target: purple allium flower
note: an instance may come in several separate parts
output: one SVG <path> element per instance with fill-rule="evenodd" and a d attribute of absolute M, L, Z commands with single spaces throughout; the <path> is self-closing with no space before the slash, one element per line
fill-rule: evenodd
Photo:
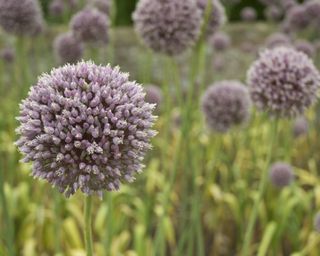
<path fill-rule="evenodd" d="M 146 45 L 156 52 L 163 53 L 169 55 L 179 55 L 194 45 L 199 36 L 202 22 L 201 15 L 201 11 L 197 8 L 194 0 L 183 0 L 140 0 L 133 15 L 133 18 L 136 32 L 143 40 Z"/>
<path fill-rule="evenodd" d="M 320 1 L 318 0 L 309 0 L 304 4 L 305 8 L 306 14 L 309 18 L 314 20 L 314 21 L 318 22 L 318 25 L 320 25 L 320 15 L 319 17 L 320 11 Z"/>
<path fill-rule="evenodd" d="M 161 89 L 157 86 L 153 85 L 149 85 L 145 87 L 146 94 L 145 101 L 151 104 L 155 104 L 157 109 L 158 110 L 159 110 L 162 100 L 162 93 Z"/>
<path fill-rule="evenodd" d="M 112 4 L 112 0 L 94 0 L 94 6 L 99 10 L 107 15 L 110 15 L 111 7 Z"/>
<path fill-rule="evenodd" d="M 71 32 L 67 32 L 58 36 L 55 40 L 53 45 L 55 54 L 58 60 L 62 63 L 74 63 L 80 60 L 82 57 L 84 49 L 82 42 L 77 39 Z"/>
<path fill-rule="evenodd" d="M 293 134 L 296 138 L 301 136 L 307 134 L 309 129 L 309 125 L 307 119 L 304 117 L 303 116 L 296 118 L 296 120 L 294 121 L 293 130 Z"/>
<path fill-rule="evenodd" d="M 0 24 L 6 32 L 14 34 L 21 36 L 22 35 L 34 35 L 38 32 L 40 27 L 42 28 L 43 20 L 41 10 L 38 1 L 34 0 L 0 0 Z"/>
<path fill-rule="evenodd" d="M 67 2 L 68 6 L 72 9 L 78 8 L 79 4 L 79 0 L 67 0 Z"/>
<path fill-rule="evenodd" d="M 223 51 L 230 47 L 231 43 L 231 40 L 229 35 L 223 32 L 216 32 L 212 37 L 210 41 L 211 41 L 211 44 L 216 51 Z"/>
<path fill-rule="evenodd" d="M 246 8 L 242 9 L 241 14 L 240 14 L 243 21 L 250 21 L 248 22 L 255 21 L 257 18 L 257 14 L 254 8 L 250 7 L 244 7 Z"/>
<path fill-rule="evenodd" d="M 294 178 L 294 174 L 292 168 L 289 164 L 281 162 L 277 162 L 272 165 L 270 169 L 270 179 L 273 185 L 279 188 L 282 188 L 289 185 L 293 180 Z"/>
<path fill-rule="evenodd" d="M 0 53 L 0 57 L 4 62 L 8 63 L 12 63 L 15 59 L 15 52 L 13 48 L 11 47 L 7 47 L 2 49 L 1 49 Z"/>
<path fill-rule="evenodd" d="M 94 8 L 85 8 L 73 16 L 70 25 L 73 32 L 78 38 L 84 42 L 89 43 L 108 42 L 109 21 L 106 15 Z"/>
<path fill-rule="evenodd" d="M 237 81 L 221 81 L 209 87 L 204 94 L 202 98 L 202 109 L 205 116 L 206 122 L 209 128 L 216 131 L 221 132 L 227 132 L 232 126 L 244 124 L 248 120 L 250 116 L 250 111 L 251 103 L 249 94 L 247 88 L 241 83 Z"/>
<path fill-rule="evenodd" d="M 312 60 L 306 55 L 291 48 L 279 47 L 270 50 L 268 49 L 261 53 L 260 58 L 254 62 L 248 72 L 248 82 L 252 99 L 256 106 L 260 109 L 268 112 L 279 117 L 294 117 L 303 114 L 304 110 L 313 104 L 317 98 L 317 94 L 320 84 L 320 76 L 319 72 L 314 65 Z"/>
<path fill-rule="evenodd" d="M 143 166 L 141 162 L 147 150 L 151 148 L 150 140 L 156 133 L 152 128 L 156 117 L 151 114 L 155 106 L 145 102 L 145 94 L 142 87 L 138 84 L 128 80 L 128 74 L 120 72 L 118 67 L 98 66 L 91 62 L 80 62 L 74 65 L 66 65 L 41 76 L 36 84 L 31 89 L 27 97 L 20 106 L 20 115 L 18 119 L 21 123 L 17 131 L 21 135 L 16 144 L 24 156 L 23 162 L 33 162 L 32 175 L 36 178 L 45 179 L 68 197 L 73 194 L 79 189 L 86 194 L 98 193 L 101 197 L 103 190 L 111 191 L 119 189 L 121 182 L 132 182 L 136 173 L 140 172 Z"/>
<path fill-rule="evenodd" d="M 281 46 L 289 46 L 291 45 L 291 41 L 290 36 L 289 38 L 286 34 L 280 33 L 275 33 L 271 35 L 266 39 L 266 44 L 265 42 L 266 47 L 270 49 Z"/>
<path fill-rule="evenodd" d="M 304 40 L 300 40 L 296 42 L 295 43 L 295 48 L 296 50 L 304 53 L 310 57 L 311 58 L 313 58 L 315 55 L 316 51 L 314 47 L 310 42 Z"/>
<path fill-rule="evenodd" d="M 226 16 L 225 9 L 219 0 L 210 0 L 211 2 L 211 12 L 207 26 L 207 28 L 206 35 L 209 37 L 213 35 L 226 21 Z M 195 0 L 197 1 L 197 5 L 198 7 L 201 11 L 203 19 L 204 19 L 205 15 L 205 13 L 208 3 L 209 0 Z"/>
<path fill-rule="evenodd" d="M 49 11 L 50 15 L 54 17 L 58 17 L 62 15 L 64 11 L 65 8 L 63 0 L 54 0 L 50 3 L 49 7 Z"/>
<path fill-rule="evenodd" d="M 283 12 L 280 7 L 276 6 L 272 6 L 274 5 L 267 7 L 265 10 L 265 15 L 268 19 L 273 21 L 277 21 L 281 19 L 283 15 Z"/>
<path fill-rule="evenodd" d="M 286 18 L 284 22 L 284 26 L 288 28 L 289 30 L 294 32 L 297 31 L 303 30 L 309 25 L 310 21 L 310 17 L 306 14 L 306 10 L 304 6 L 300 5 L 297 5 L 293 7 L 288 11 Z"/>
<path fill-rule="evenodd" d="M 290 10 L 292 8 L 297 5 L 297 1 L 295 0 L 281 0 L 280 2 L 283 9 L 286 11 Z"/>
<path fill-rule="evenodd" d="M 316 231 L 320 233 L 320 212 L 317 212 L 317 213 L 314 218 L 314 223 L 313 221 L 314 228 Z"/>
<path fill-rule="evenodd" d="M 215 56 L 214 60 L 213 61 L 213 66 L 215 70 L 219 71 L 223 71 L 226 65 L 226 61 L 225 58 L 224 58 L 221 56 Z"/>

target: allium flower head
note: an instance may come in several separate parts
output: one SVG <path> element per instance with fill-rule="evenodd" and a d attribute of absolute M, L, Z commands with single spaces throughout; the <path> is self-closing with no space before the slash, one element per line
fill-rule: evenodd
<path fill-rule="evenodd" d="M 243 21 L 255 21 L 257 18 L 257 14 L 254 8 L 250 7 L 244 7 L 246 8 L 242 9 L 241 13 L 241 17 Z"/>
<path fill-rule="evenodd" d="M 0 57 L 4 62 L 8 63 L 12 63 L 14 61 L 15 57 L 15 52 L 13 48 L 11 47 L 8 47 L 1 49 L 0 53 Z"/>
<path fill-rule="evenodd" d="M 14 34 L 21 36 L 22 35 L 34 35 L 38 33 L 43 24 L 43 20 L 42 16 L 41 9 L 37 0 L 0 0 L 0 24 L 6 32 Z"/>
<path fill-rule="evenodd" d="M 293 130 L 293 134 L 296 138 L 301 136 L 307 134 L 309 129 L 309 125 L 307 119 L 304 117 L 298 117 L 294 122 Z"/>
<path fill-rule="evenodd" d="M 145 101 L 151 104 L 155 104 L 157 109 L 159 110 L 162 100 L 162 93 L 161 89 L 157 86 L 153 85 L 149 85 L 145 87 L 146 94 Z"/>
<path fill-rule="evenodd" d="M 273 185 L 279 188 L 282 188 L 289 185 L 293 180 L 294 178 L 294 176 L 292 168 L 289 164 L 281 162 L 276 162 L 278 163 L 273 164 L 270 169 L 270 179 Z"/>
<path fill-rule="evenodd" d="M 85 194 L 101 193 L 104 189 L 110 191 L 119 189 L 121 182 L 132 182 L 136 173 L 141 171 L 143 158 L 147 150 L 151 148 L 150 139 L 157 133 L 151 129 L 156 117 L 151 114 L 155 106 L 145 102 L 145 94 L 141 86 L 128 80 L 128 74 L 120 72 L 118 68 L 112 68 L 108 66 L 98 66 L 91 62 L 80 62 L 74 65 L 66 65 L 41 76 L 36 85 L 32 87 L 27 97 L 20 106 L 20 115 L 18 119 L 21 123 L 17 131 L 21 135 L 16 144 L 24 155 L 23 162 L 33 162 L 32 175 L 37 178 L 44 179 L 54 186 L 67 196 L 73 195 L 79 188 Z"/>
<path fill-rule="evenodd" d="M 202 22 L 201 15 L 201 11 L 197 8 L 194 0 L 140 0 L 133 15 L 133 18 L 136 32 L 142 39 L 146 45 L 156 52 L 163 53 L 169 55 L 179 55 L 194 45 L 199 36 Z"/>
<path fill-rule="evenodd" d="M 107 15 L 110 15 L 112 1 L 114 0 L 94 0 L 94 2 L 93 3 L 96 8 Z"/>
<path fill-rule="evenodd" d="M 221 81 L 209 87 L 206 91 L 202 99 L 202 109 L 205 116 L 206 122 L 209 128 L 216 131 L 221 132 L 227 132 L 232 126 L 244 124 L 248 120 L 250 115 L 250 111 L 251 103 L 249 94 L 247 89 L 244 85 L 237 81 Z"/>
<path fill-rule="evenodd" d="M 289 46 L 291 45 L 291 41 L 290 36 L 289 38 L 286 34 L 280 33 L 275 33 L 271 35 L 266 39 L 266 47 L 271 49 L 276 47 L 283 46 Z"/>
<path fill-rule="evenodd" d="M 89 43 L 95 43 L 104 42 L 104 43 L 108 42 L 109 21 L 106 15 L 94 8 L 85 8 L 73 16 L 70 25 L 73 32 L 78 38 L 84 42 Z"/>
<path fill-rule="evenodd" d="M 320 11 L 320 1 L 318 0 L 310 0 L 305 3 L 305 7 L 306 15 L 311 19 L 312 19 L 317 22 L 320 22 L 320 15 L 319 17 Z"/>
<path fill-rule="evenodd" d="M 212 36 L 211 40 L 210 40 L 213 47 L 216 51 L 223 51 L 230 47 L 231 42 L 230 37 L 229 35 L 223 32 L 217 32 Z"/>
<path fill-rule="evenodd" d="M 264 13 L 266 17 L 270 20 L 277 21 L 281 19 L 283 15 L 283 11 L 279 8 L 281 7 L 275 6 L 269 6 L 269 7 L 265 9 L 265 13 Z"/>
<path fill-rule="evenodd" d="M 320 212 L 317 212 L 316 216 L 315 214 L 313 225 L 314 223 L 314 229 L 318 232 L 320 233 Z"/>
<path fill-rule="evenodd" d="M 303 40 L 298 40 L 295 44 L 295 48 L 296 50 L 304 53 L 310 57 L 311 58 L 313 58 L 316 52 L 315 48 L 314 47 L 310 42 Z"/>
<path fill-rule="evenodd" d="M 296 5 L 289 10 L 286 16 L 286 18 L 284 22 L 285 27 L 286 27 L 291 31 L 296 32 L 294 31 L 299 31 L 303 30 L 309 25 L 310 21 L 310 17 L 307 15 L 305 7 L 301 5 Z"/>
<path fill-rule="evenodd" d="M 254 62 L 248 72 L 248 84 L 250 88 L 251 96 L 253 101 L 258 108 L 278 117 L 294 117 L 302 114 L 304 110 L 313 104 L 317 98 L 317 94 L 320 84 L 320 76 L 318 71 L 314 65 L 312 60 L 306 55 L 291 48 L 281 47 L 263 51 L 258 60 Z"/>
<path fill-rule="evenodd" d="M 58 17 L 62 15 L 64 11 L 65 8 L 63 0 L 54 0 L 50 3 L 49 7 L 49 11 L 50 15 L 54 17 Z"/>
<path fill-rule="evenodd" d="M 209 22 L 208 20 L 206 35 L 209 37 L 213 35 L 216 31 L 218 31 L 221 26 L 225 23 L 227 18 L 226 17 L 225 9 L 224 7 L 219 0 L 195 0 L 197 1 L 197 5 L 198 7 L 201 11 L 203 19 L 205 18 L 205 15 L 206 9 L 208 5 L 208 1 L 211 1 L 211 13 L 209 17 Z"/>
<path fill-rule="evenodd" d="M 71 32 L 67 32 L 58 36 L 55 40 L 53 45 L 55 54 L 58 60 L 62 63 L 74 63 L 80 60 L 82 57 L 84 49 L 82 42 L 77 39 Z"/>

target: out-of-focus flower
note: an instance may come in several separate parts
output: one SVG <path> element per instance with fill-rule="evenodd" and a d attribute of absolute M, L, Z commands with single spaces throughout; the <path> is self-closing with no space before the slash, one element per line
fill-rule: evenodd
<path fill-rule="evenodd" d="M 34 35 L 41 31 L 43 26 L 43 20 L 41 10 L 38 1 L 34 0 L 0 0 L 0 24 L 6 32 L 18 35 L 18 36 L 27 35 Z"/>
<path fill-rule="evenodd" d="M 280 33 L 275 33 L 271 35 L 266 39 L 266 44 L 265 42 L 266 47 L 271 49 L 276 47 L 283 46 L 289 46 L 291 45 L 291 41 L 290 36 L 289 38 L 286 34 Z"/>
<path fill-rule="evenodd" d="M 136 32 L 142 39 L 146 45 L 156 52 L 163 53 L 169 55 L 179 55 L 194 45 L 199 36 L 202 22 L 201 13 L 194 0 L 183 0 L 185 1 L 177 0 L 140 0 L 133 15 L 133 18 Z"/>
<path fill-rule="evenodd" d="M 287 12 L 286 18 L 284 22 L 284 25 L 289 31 L 294 32 L 298 31 L 303 30 L 310 24 L 310 17 L 306 14 L 306 10 L 304 6 L 300 5 L 298 5 L 293 7 Z"/>
<path fill-rule="evenodd" d="M 55 17 L 59 17 L 63 15 L 65 8 L 63 0 L 54 0 L 50 3 L 49 8 L 49 12 L 51 16 Z"/>
<path fill-rule="evenodd" d="M 254 62 L 248 72 L 248 84 L 253 102 L 260 109 L 268 112 L 273 115 L 280 117 L 295 117 L 303 114 L 306 108 L 310 107 L 316 100 L 320 84 L 320 76 L 319 72 L 314 65 L 312 60 L 305 54 L 297 51 L 292 48 L 283 47 L 279 47 L 270 50 L 268 49 L 261 53 L 260 58 Z"/>
<path fill-rule="evenodd" d="M 0 53 L 0 57 L 4 62 L 8 63 L 12 63 L 15 59 L 15 52 L 13 48 L 11 47 L 7 47 L 2 49 L 1 49 Z"/>
<path fill-rule="evenodd" d="M 103 190 L 111 191 L 119 189 L 121 182 L 132 182 L 136 173 L 141 171 L 143 158 L 147 150 L 151 149 L 150 140 L 157 133 L 151 128 L 156 118 L 152 113 L 155 106 L 145 102 L 145 94 L 141 86 L 128 80 L 128 74 L 120 72 L 118 68 L 112 68 L 108 66 L 98 66 L 91 62 L 80 62 L 75 65 L 68 65 L 53 70 L 48 74 L 43 74 L 31 89 L 27 97 L 20 106 L 20 114 L 18 118 L 21 124 L 17 131 L 21 135 L 16 144 L 24 156 L 23 162 L 33 162 L 32 175 L 36 178 L 45 179 L 67 196 L 73 195 L 79 188 L 85 194 L 97 193 L 101 195 Z"/>
<path fill-rule="evenodd" d="M 146 97 L 145 98 L 146 102 L 151 103 L 149 104 L 154 104 L 156 105 L 156 109 L 159 110 L 161 105 L 162 99 L 162 93 L 161 89 L 157 86 L 153 85 L 147 85 L 145 88 L 146 93 Z"/>
<path fill-rule="evenodd" d="M 249 21 L 247 22 L 255 21 L 257 18 L 257 14 L 255 9 L 251 7 L 246 7 L 242 9 L 241 13 L 241 17 L 243 21 Z"/>
<path fill-rule="evenodd" d="M 234 126 L 244 124 L 249 119 L 250 115 L 251 100 L 247 88 L 243 84 L 237 81 L 221 81 L 209 87 L 206 91 L 202 99 L 202 108 L 205 118 L 207 124 L 210 129 L 220 132 L 226 132 Z"/>
<path fill-rule="evenodd" d="M 62 63 L 74 63 L 78 61 L 82 58 L 84 49 L 82 42 L 77 39 L 71 32 L 69 32 L 60 35 L 55 39 L 53 47 L 54 47 L 54 51 L 58 60 Z"/>
<path fill-rule="evenodd" d="M 314 223 L 314 229 L 318 232 L 320 233 L 320 212 L 319 212 L 315 215 L 313 225 Z"/>
<path fill-rule="evenodd" d="M 294 174 L 292 168 L 289 164 L 281 162 L 276 162 L 278 163 L 273 164 L 270 169 L 270 179 L 273 185 L 279 188 L 282 188 L 286 186 L 290 185 L 294 178 Z"/>
<path fill-rule="evenodd" d="M 210 40 L 211 42 L 211 44 L 216 51 L 223 51 L 230 47 L 231 43 L 231 40 L 229 35 L 223 32 L 218 32 L 214 34 Z"/>
<path fill-rule="evenodd" d="M 108 38 L 109 26 L 109 21 L 106 15 L 94 8 L 85 8 L 73 16 L 70 25 L 71 28 L 76 37 L 77 37 L 84 42 L 89 43 L 97 43 L 101 42 L 105 43 L 108 42 L 109 36 Z"/>
<path fill-rule="evenodd" d="M 313 58 L 314 57 L 316 52 L 314 46 L 310 42 L 303 40 L 297 40 L 299 41 L 295 42 L 295 48 L 296 50 L 304 53 L 310 57 L 311 58 Z"/>
<path fill-rule="evenodd" d="M 306 118 L 302 116 L 303 117 L 299 117 L 294 121 L 293 130 L 293 134 L 295 138 L 299 137 L 308 133 L 309 127 L 308 122 Z"/>

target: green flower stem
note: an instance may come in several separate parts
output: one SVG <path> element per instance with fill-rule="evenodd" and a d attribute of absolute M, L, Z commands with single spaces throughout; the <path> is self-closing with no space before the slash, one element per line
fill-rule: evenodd
<path fill-rule="evenodd" d="M 84 208 L 85 218 L 85 228 L 84 232 L 85 242 L 86 255 L 89 256 L 93 256 L 93 251 L 92 232 L 92 215 L 91 217 L 92 211 L 92 196 L 85 196 Z"/>
<path fill-rule="evenodd" d="M 241 256 L 249 256 L 250 254 L 249 249 L 252 237 L 255 224 L 258 215 L 258 211 L 266 189 L 268 173 L 268 169 L 272 158 L 274 147 L 275 142 L 277 138 L 278 123 L 277 119 L 273 121 L 271 132 L 270 150 L 268 154 L 267 159 L 265 163 L 265 167 L 263 171 L 262 172 L 259 187 L 258 194 L 255 200 L 254 204 L 249 221 L 249 222 L 246 233 L 244 238 L 244 242 Z"/>

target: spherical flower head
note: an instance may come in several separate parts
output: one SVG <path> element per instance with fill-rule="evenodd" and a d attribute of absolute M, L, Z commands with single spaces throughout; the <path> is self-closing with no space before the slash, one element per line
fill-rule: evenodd
<path fill-rule="evenodd" d="M 172 56 L 181 54 L 194 45 L 199 36 L 202 22 L 201 11 L 197 8 L 194 0 L 140 0 L 133 15 L 133 18 L 136 32 L 142 39 L 146 45 L 156 52 Z"/>
<path fill-rule="evenodd" d="M 153 85 L 147 85 L 145 88 L 146 94 L 145 101 L 151 104 L 155 104 L 156 105 L 156 109 L 159 110 L 162 102 L 162 98 L 163 98 L 161 89 L 157 86 Z"/>
<path fill-rule="evenodd" d="M 241 14 L 240 14 L 243 21 L 251 22 L 256 20 L 257 18 L 257 14 L 254 8 L 250 7 L 244 7 L 246 8 L 242 9 Z"/>
<path fill-rule="evenodd" d="M 317 100 L 317 94 L 320 84 L 320 76 L 318 71 L 314 65 L 312 60 L 306 55 L 291 48 L 283 47 L 279 47 L 270 50 L 268 49 L 261 53 L 260 58 L 254 62 L 248 72 L 247 79 L 252 99 L 258 109 L 266 111 L 270 114 L 279 117 L 295 117 L 301 114 Z"/>
<path fill-rule="evenodd" d="M 54 49 L 55 54 L 59 62 L 64 63 L 74 63 L 78 61 L 82 58 L 84 49 L 82 42 L 77 39 L 71 32 L 67 32 L 58 36 L 57 37 L 54 41 L 53 47 Z"/>
<path fill-rule="evenodd" d="M 241 83 L 237 81 L 221 81 L 209 87 L 204 94 L 202 101 L 202 108 L 205 118 L 207 124 L 209 128 L 218 132 L 226 132 L 234 126 L 239 125 L 246 123 L 250 116 L 250 111 L 251 103 L 249 94 L 247 88 Z"/>
<path fill-rule="evenodd" d="M 289 185 L 293 181 L 294 177 L 293 171 L 291 166 L 289 164 L 281 162 L 277 162 L 272 165 L 270 169 L 270 177 L 271 183 L 275 186 L 279 188 L 282 188 Z"/>
<path fill-rule="evenodd" d="M 295 43 L 295 48 L 296 50 L 304 53 L 310 57 L 311 58 L 313 58 L 315 55 L 316 51 L 314 47 L 310 42 L 304 40 L 300 40 Z"/>
<path fill-rule="evenodd" d="M 208 1 L 211 1 L 211 14 L 210 14 L 206 30 L 206 34 L 208 38 L 213 35 L 216 31 L 217 32 L 222 25 L 225 24 L 226 20 L 227 20 L 226 15 L 225 9 L 224 7 L 219 0 L 195 0 L 197 1 L 197 5 L 200 10 L 202 14 L 202 19 L 204 20 L 206 12 L 206 8 L 208 7 Z"/>
<path fill-rule="evenodd" d="M 301 5 L 297 5 L 293 7 L 288 11 L 286 18 L 284 22 L 285 25 L 289 30 L 294 32 L 304 30 L 310 23 L 310 17 L 307 15 L 305 7 Z"/>
<path fill-rule="evenodd" d="M 86 43 L 107 43 L 108 39 L 109 21 L 106 15 L 94 8 L 89 8 L 89 7 L 82 10 L 73 16 L 70 25 L 72 30 L 76 37 L 77 37 L 82 41 Z"/>
<path fill-rule="evenodd" d="M 297 1 L 295 0 L 282 0 L 280 1 L 282 8 L 286 11 L 287 11 L 294 7 L 295 6 L 297 6 Z"/>
<path fill-rule="evenodd" d="M 320 233 L 320 212 L 317 212 L 317 213 L 314 218 L 314 223 L 313 221 L 314 228 L 316 231 Z"/>
<path fill-rule="evenodd" d="M 64 11 L 65 5 L 64 7 L 64 2 L 61 0 L 55 0 L 51 2 L 49 6 L 49 11 L 50 15 L 54 17 L 58 17 L 62 15 Z"/>
<path fill-rule="evenodd" d="M 80 62 L 74 65 L 66 65 L 41 76 L 36 84 L 31 89 L 27 97 L 20 106 L 20 114 L 18 118 L 20 126 L 16 131 L 21 135 L 16 144 L 24 155 L 23 162 L 33 162 L 32 175 L 37 178 L 44 179 L 57 188 L 67 196 L 73 195 L 79 188 L 84 194 L 93 194 L 97 193 L 101 196 L 103 190 L 111 191 L 119 189 L 121 182 L 133 182 L 136 173 L 140 172 L 143 166 L 141 162 L 147 150 L 151 149 L 150 140 L 156 133 L 152 128 L 156 118 L 152 113 L 155 106 L 145 102 L 145 94 L 142 87 L 137 83 L 129 81 L 128 74 L 120 72 L 118 67 L 98 66 L 91 62 Z"/>
<path fill-rule="evenodd" d="M 308 133 L 309 127 L 308 120 L 304 117 L 299 117 L 294 121 L 293 130 L 293 134 L 295 138 L 302 136 Z"/>
<path fill-rule="evenodd" d="M 43 24 L 43 20 L 41 10 L 38 1 L 34 0 L 0 0 L 0 24 L 5 31 L 9 33 L 19 35 L 17 36 L 28 35 L 34 35 L 38 33 Z"/>
<path fill-rule="evenodd" d="M 276 6 L 270 6 L 265 9 L 265 16 L 270 20 L 277 21 L 281 19 L 283 15 L 283 12 L 280 7 Z"/>
<path fill-rule="evenodd" d="M 319 18 L 320 10 L 320 1 L 318 0 L 310 0 L 306 2 L 304 6 L 305 6 L 306 15 L 308 15 L 310 19 L 312 19 L 317 22 L 320 22 L 320 16 Z M 319 26 L 319 23 L 318 24 Z"/>
<path fill-rule="evenodd" d="M 213 47 L 216 51 L 223 51 L 229 48 L 231 44 L 231 40 L 229 35 L 223 32 L 217 32 L 212 36 L 211 40 L 210 40 Z"/>
<path fill-rule="evenodd" d="M 94 0 L 94 6 L 99 10 L 107 15 L 110 15 L 111 7 L 112 4 L 112 0 Z"/>
<path fill-rule="evenodd" d="M 15 57 L 15 52 L 13 48 L 11 47 L 8 47 L 1 49 L 0 54 L 0 58 L 6 63 L 12 63 L 15 59 L 16 55 Z"/>
<path fill-rule="evenodd" d="M 286 34 L 282 33 L 275 33 L 271 35 L 267 38 L 267 39 L 265 44 L 267 48 L 271 48 L 270 49 L 281 46 L 290 46 L 291 44 L 291 39 Z"/>

